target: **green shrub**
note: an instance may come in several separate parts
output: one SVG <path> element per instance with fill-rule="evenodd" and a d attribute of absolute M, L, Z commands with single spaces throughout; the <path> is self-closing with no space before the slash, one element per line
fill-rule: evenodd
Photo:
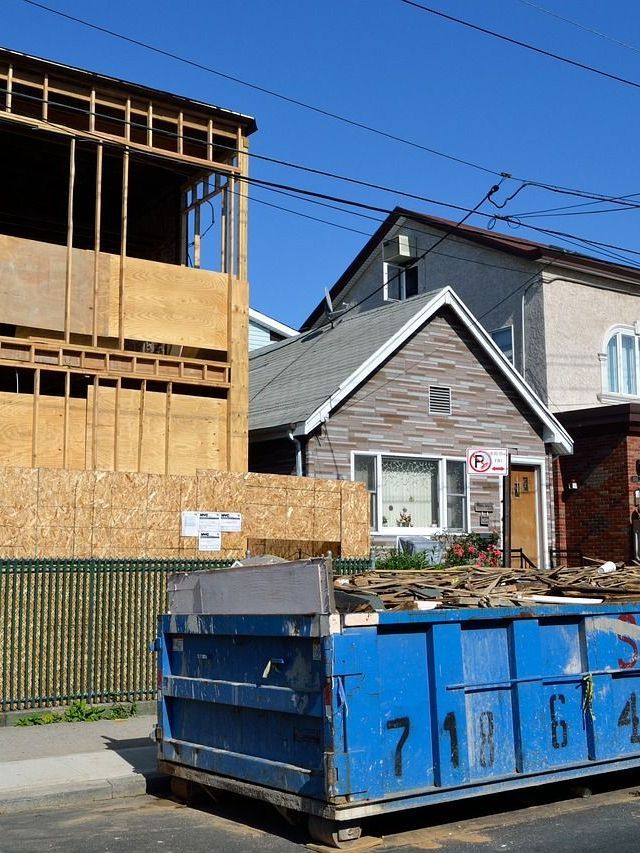
<path fill-rule="evenodd" d="M 426 569 L 432 567 L 427 558 L 426 554 L 421 552 L 413 554 L 406 553 L 401 550 L 392 549 L 376 560 L 376 569 L 383 570 L 399 570 Z"/>
<path fill-rule="evenodd" d="M 53 724 L 61 722 L 63 718 L 62 715 L 54 712 L 35 712 L 27 716 L 19 718 L 15 723 L 15 726 L 22 727 Z"/>
<path fill-rule="evenodd" d="M 75 702 L 64 712 L 63 717 L 64 721 L 69 722 L 97 721 L 104 718 L 107 712 L 105 708 L 90 705 L 83 699 Z"/>

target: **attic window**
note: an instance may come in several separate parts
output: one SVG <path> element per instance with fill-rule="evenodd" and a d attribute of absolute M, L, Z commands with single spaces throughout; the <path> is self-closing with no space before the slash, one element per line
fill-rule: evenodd
<path fill-rule="evenodd" d="M 451 415 L 451 388 L 444 386 L 429 386 L 429 414 Z"/>

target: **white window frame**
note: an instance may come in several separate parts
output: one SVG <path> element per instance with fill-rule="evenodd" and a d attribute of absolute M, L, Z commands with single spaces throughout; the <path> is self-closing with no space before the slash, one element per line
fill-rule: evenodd
<path fill-rule="evenodd" d="M 406 267 L 399 265 L 395 265 L 385 261 L 383 264 L 383 279 L 384 283 L 383 292 L 383 297 L 384 301 L 398 302 L 403 301 L 407 298 L 406 293 Z M 401 272 L 399 279 L 399 298 L 389 296 L 388 282 L 390 277 L 389 272 L 390 267 Z M 415 266 L 418 270 L 418 293 L 420 292 L 419 277 L 419 267 L 413 263 L 407 266 Z"/>
<path fill-rule="evenodd" d="M 467 463 L 465 456 L 390 452 L 373 450 L 352 450 L 350 457 L 351 480 L 355 480 L 355 456 L 365 456 L 376 457 L 376 505 L 377 515 L 375 527 L 371 531 L 372 535 L 385 536 L 407 535 L 409 531 L 416 535 L 428 535 L 445 532 L 449 530 L 446 526 L 447 508 L 446 463 L 450 461 Z M 425 527 L 400 527 L 382 526 L 382 503 L 381 499 L 382 479 L 382 457 L 403 458 L 434 461 L 438 463 L 438 509 L 439 525 Z M 471 509 L 469 472 L 465 463 L 465 492 L 466 498 L 465 529 L 461 531 L 457 529 L 451 531 L 457 533 L 466 533 L 471 531 Z"/>
<path fill-rule="evenodd" d="M 604 402 L 611 400 L 615 401 L 624 400 L 637 400 L 640 396 L 640 340 L 635 326 L 617 325 L 609 329 L 604 338 L 602 351 L 599 355 L 601 366 L 601 381 L 602 393 L 599 398 Z M 634 339 L 634 352 L 636 387 L 636 394 L 631 394 L 621 391 L 612 391 L 609 387 L 609 366 L 608 349 L 610 341 L 615 337 L 617 341 L 616 351 L 618 379 L 620 385 L 622 380 L 622 350 L 621 339 L 623 335 Z"/>
<path fill-rule="evenodd" d="M 514 327 L 512 323 L 492 330 L 490 333 L 491 338 L 495 345 L 502 354 L 511 364 L 515 364 L 515 346 Z M 494 338 L 494 334 L 506 331 L 510 331 L 511 341 L 511 358 L 509 358 L 499 346 Z"/>

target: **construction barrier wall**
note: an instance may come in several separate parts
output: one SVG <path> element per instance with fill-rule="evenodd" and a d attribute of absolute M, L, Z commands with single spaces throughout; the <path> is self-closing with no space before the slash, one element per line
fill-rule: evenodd
<path fill-rule="evenodd" d="M 220 559 L 245 557 L 249 546 L 256 553 L 272 552 L 286 557 L 319 555 L 329 550 L 346 558 L 369 553 L 368 494 L 360 483 L 249 473 L 200 471 L 195 475 L 161 475 L 121 472 L 60 470 L 43 468 L 0 468 L 0 558 L 89 558 Z M 181 513 L 185 511 L 233 512 L 242 514 L 241 532 L 221 533 L 221 551 L 200 551 L 197 536 L 181 536 Z"/>

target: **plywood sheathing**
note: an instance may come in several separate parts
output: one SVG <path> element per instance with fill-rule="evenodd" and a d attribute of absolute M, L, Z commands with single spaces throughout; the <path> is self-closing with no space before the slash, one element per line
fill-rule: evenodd
<path fill-rule="evenodd" d="M 268 543 L 272 551 L 282 554 L 318 554 L 328 550 L 347 556 L 363 556 L 369 551 L 368 495 L 361 484 L 272 475 L 198 470 L 197 475 L 162 475 L 104 471 L 67 471 L 51 469 L 0 468 L 0 558 L 29 557 L 233 558 L 245 556 L 249 541 Z M 181 512 L 185 510 L 237 511 L 243 514 L 243 532 L 223 534 L 223 552 L 198 552 L 196 538 L 180 536 Z"/>

